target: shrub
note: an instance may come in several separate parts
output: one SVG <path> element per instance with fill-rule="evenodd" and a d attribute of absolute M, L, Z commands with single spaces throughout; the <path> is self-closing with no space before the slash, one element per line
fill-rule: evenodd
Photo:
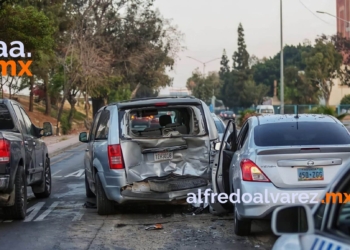
<path fill-rule="evenodd" d="M 238 125 L 241 126 L 242 126 L 249 117 L 261 115 L 255 112 L 257 111 L 250 109 L 248 109 L 240 112 L 240 116 L 238 120 Z"/>
<path fill-rule="evenodd" d="M 321 106 L 316 107 L 312 109 L 309 113 L 314 114 L 320 114 L 329 115 L 334 117 L 340 120 L 344 119 L 347 114 L 345 114 L 337 115 L 336 109 L 332 107 L 328 106 L 321 105 Z"/>
<path fill-rule="evenodd" d="M 71 129 L 71 125 L 68 120 L 68 116 L 64 115 L 62 115 L 61 120 L 61 128 L 62 134 L 66 135 L 67 134 L 68 134 Z"/>

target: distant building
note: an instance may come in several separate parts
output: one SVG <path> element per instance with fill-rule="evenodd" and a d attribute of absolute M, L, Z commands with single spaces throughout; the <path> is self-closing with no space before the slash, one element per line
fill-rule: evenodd
<path fill-rule="evenodd" d="M 349 25 L 350 19 L 350 0 L 337 0 L 336 5 L 337 25 L 337 32 L 342 34 L 344 37 L 349 38 L 350 38 L 350 23 Z"/>

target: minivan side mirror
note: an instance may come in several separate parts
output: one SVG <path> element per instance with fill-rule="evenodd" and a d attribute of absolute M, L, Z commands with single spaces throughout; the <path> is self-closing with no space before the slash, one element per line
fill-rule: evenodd
<path fill-rule="evenodd" d="M 79 135 L 79 141 L 85 143 L 89 142 L 88 141 L 88 136 L 87 132 L 81 132 Z"/>
<path fill-rule="evenodd" d="M 44 122 L 43 125 L 43 136 L 52 136 L 53 134 L 53 127 L 51 123 L 49 122 Z"/>
<path fill-rule="evenodd" d="M 311 209 L 309 206 L 302 204 L 301 205 L 289 206 L 283 206 L 276 208 L 272 215 L 271 227 L 274 234 L 278 236 L 292 234 L 299 234 L 303 235 L 308 234 L 312 234 L 314 231 L 314 222 Z"/>

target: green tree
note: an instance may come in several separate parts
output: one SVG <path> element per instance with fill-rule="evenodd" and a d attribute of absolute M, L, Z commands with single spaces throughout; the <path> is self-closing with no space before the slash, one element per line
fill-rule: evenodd
<path fill-rule="evenodd" d="M 237 31 L 238 35 L 237 48 L 232 57 L 233 61 L 233 65 L 230 74 L 225 76 L 223 80 L 223 84 L 221 89 L 220 96 L 225 106 L 232 108 L 235 106 L 245 105 L 245 102 L 242 91 L 244 88 L 245 82 L 249 80 L 251 72 L 249 66 L 249 53 L 247 52 L 244 35 L 244 30 L 242 25 L 240 23 Z"/>
<path fill-rule="evenodd" d="M 346 95 L 342 98 L 342 99 L 340 103 L 342 105 L 350 105 L 350 94 Z"/>
<path fill-rule="evenodd" d="M 264 97 L 266 97 L 267 93 L 268 93 L 270 88 L 266 85 L 262 84 L 257 85 L 254 81 L 255 80 L 250 79 L 244 83 L 244 87 L 242 91 L 242 106 L 249 107 L 253 105 L 253 103 L 256 107 L 257 105 L 262 104 Z"/>
<path fill-rule="evenodd" d="M 249 69 L 249 54 L 246 49 L 246 47 L 244 31 L 242 24 L 240 22 L 238 29 L 238 48 L 236 52 L 235 51 L 232 58 L 233 60 L 233 70 L 240 71 L 245 71 Z"/>
<path fill-rule="evenodd" d="M 137 91 L 135 97 L 136 98 L 142 98 L 153 97 L 157 97 L 159 93 L 159 90 L 157 89 L 152 88 L 148 86 L 142 85 L 141 85 Z"/>
<path fill-rule="evenodd" d="M 273 96 L 273 86 L 275 79 L 280 85 L 280 53 L 278 53 L 273 57 L 263 59 L 265 60 L 260 60 L 259 62 L 252 66 L 253 75 L 253 79 L 258 83 L 262 83 L 265 85 L 270 87 L 269 96 Z M 312 48 L 309 44 L 300 44 L 296 46 L 290 45 L 286 45 L 284 48 L 284 63 L 286 70 L 289 66 L 296 67 L 300 71 L 304 71 L 306 66 L 302 58 L 302 52 L 310 52 Z M 288 87 L 286 85 L 286 93 Z M 299 94 L 302 95 L 302 93 Z"/>
<path fill-rule="evenodd" d="M 285 70 L 285 99 L 286 103 L 295 104 L 313 104 L 318 102 L 320 93 L 319 89 L 308 79 L 305 76 L 296 66 L 288 66 Z"/>
<path fill-rule="evenodd" d="M 309 52 L 303 52 L 302 56 L 304 60 L 306 66 L 305 70 L 306 74 L 306 77 L 310 79 L 316 86 L 318 86 L 325 101 L 327 106 L 329 105 L 329 101 L 333 86 L 334 85 L 333 80 L 339 76 L 340 70 L 342 63 L 343 58 L 341 54 L 337 51 L 334 45 L 331 41 L 316 40 L 316 44 L 313 49 Z"/>
<path fill-rule="evenodd" d="M 230 72 L 229 60 L 226 53 L 226 50 L 224 49 L 221 60 L 221 65 L 220 69 L 219 74 L 221 80 L 224 80 L 227 75 L 227 74 L 231 73 Z"/>
<path fill-rule="evenodd" d="M 12 41 L 22 41 L 27 52 L 32 52 L 31 60 L 33 60 L 33 74 L 35 74 L 35 64 L 40 64 L 43 52 L 49 54 L 52 50 L 54 44 L 54 40 L 52 36 L 55 31 L 52 22 L 44 13 L 39 11 L 33 6 L 24 7 L 17 5 L 5 5 L 0 10 L 0 35 L 9 48 Z M 33 111 L 33 96 L 34 76 L 30 76 L 30 98 L 29 111 Z"/>
<path fill-rule="evenodd" d="M 193 72 L 191 77 L 187 80 L 186 86 L 192 93 L 192 95 L 202 100 L 207 103 L 210 103 L 213 96 L 213 95 L 218 96 L 219 94 L 221 81 L 220 80 L 219 74 L 215 72 L 210 72 L 209 71 L 208 76 L 204 77 L 201 72 L 197 69 L 197 70 Z"/>

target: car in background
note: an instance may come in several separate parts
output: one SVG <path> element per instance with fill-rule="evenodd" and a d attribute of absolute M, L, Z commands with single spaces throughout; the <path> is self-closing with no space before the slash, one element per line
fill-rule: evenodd
<path fill-rule="evenodd" d="M 272 250 L 281 250 L 294 249 L 298 250 L 319 249 L 350 249 L 350 202 L 346 199 L 350 192 L 350 166 L 346 165 L 336 176 L 328 187 L 325 193 L 320 197 L 320 201 L 325 201 L 324 203 L 320 202 L 311 209 L 305 205 L 294 205 L 282 206 L 276 209 L 273 213 L 271 225 L 273 231 L 275 235 L 280 236 L 275 243 Z M 339 194 L 337 202 L 327 197 L 326 193 Z"/>
<path fill-rule="evenodd" d="M 213 192 L 230 194 L 240 192 L 241 194 L 248 193 L 252 194 L 264 190 L 275 195 L 286 192 L 294 195 L 305 192 L 321 194 L 336 175 L 343 169 L 350 165 L 350 133 L 341 122 L 332 116 L 324 115 L 303 114 L 298 115 L 271 115 L 255 116 L 248 118 L 237 135 L 235 124 L 230 119 L 223 137 L 228 139 L 216 144 L 216 149 L 220 151 L 215 157 L 213 171 L 217 173 L 218 178 L 213 180 Z M 278 200 L 273 203 L 264 202 L 260 203 L 235 203 L 233 208 L 228 204 L 221 204 L 217 201 L 211 204 L 212 210 L 218 213 L 233 210 L 234 214 L 234 229 L 236 234 L 241 236 L 251 234 L 251 221 L 258 219 L 270 219 L 273 211 L 278 207 L 285 204 Z M 225 135 L 232 131 L 229 136 Z"/>
<path fill-rule="evenodd" d="M 224 132 L 225 132 L 226 124 L 214 113 L 212 113 L 212 116 L 214 120 L 215 124 L 216 127 L 219 134 L 220 141 L 222 140 Z"/>
<path fill-rule="evenodd" d="M 151 120 L 153 120 L 153 116 L 142 116 L 142 113 L 141 115 L 136 112 L 135 114 L 131 115 L 131 123 L 130 121 L 131 127 L 135 130 L 142 130 L 146 128 L 149 128 L 151 124 Z"/>
<path fill-rule="evenodd" d="M 275 114 L 274 107 L 271 105 L 258 105 L 256 109 L 256 112 L 259 114 Z"/>
<path fill-rule="evenodd" d="M 114 214 L 116 205 L 131 202 L 157 202 L 164 203 L 169 202 L 182 203 L 186 200 L 188 193 L 194 193 L 203 192 L 211 186 L 213 163 L 216 152 L 213 142 L 219 141 L 219 136 L 208 107 L 202 100 L 192 97 L 170 97 L 164 98 L 137 99 L 110 104 L 101 108 L 95 116 L 89 135 L 85 132 L 80 133 L 79 140 L 87 144 L 87 147 L 84 158 L 86 197 L 96 197 L 98 215 Z M 135 117 L 158 117 L 158 128 L 146 127 L 142 129 L 129 125 L 136 121 Z"/>
<path fill-rule="evenodd" d="M 224 111 L 220 113 L 221 120 L 222 118 L 225 122 L 225 120 L 229 120 L 231 119 L 235 120 L 236 116 L 234 112 L 232 111 Z"/>

